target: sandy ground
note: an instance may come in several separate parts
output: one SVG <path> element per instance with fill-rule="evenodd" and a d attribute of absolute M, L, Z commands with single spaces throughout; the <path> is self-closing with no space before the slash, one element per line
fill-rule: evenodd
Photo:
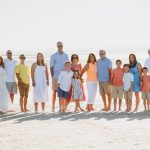
<path fill-rule="evenodd" d="M 40 113 L 36 114 L 32 111 L 25 113 L 18 113 L 20 112 L 10 113 L 0 117 L 0 150 L 63 150 L 124 150 L 150 150 L 150 112 L 145 113 L 141 111 L 137 113 L 133 113 L 128 114 L 124 112 L 118 113 L 111 112 L 105 113 L 99 110 L 99 105 L 95 112 L 87 113 L 88 112 L 79 113 L 69 112 L 65 114 L 51 113 L 47 107 L 46 113 Z"/>

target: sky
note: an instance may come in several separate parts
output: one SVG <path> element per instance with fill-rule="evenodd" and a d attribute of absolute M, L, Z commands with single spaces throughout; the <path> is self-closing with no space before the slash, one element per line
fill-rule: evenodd
<path fill-rule="evenodd" d="M 24 49 L 29 52 L 32 49 L 43 49 L 56 48 L 56 41 L 63 41 L 65 48 L 75 49 L 90 48 L 113 49 L 117 48 L 124 49 L 138 49 L 136 50 L 148 49 L 150 46 L 150 0 L 0 0 L 0 50 L 11 49 Z"/>

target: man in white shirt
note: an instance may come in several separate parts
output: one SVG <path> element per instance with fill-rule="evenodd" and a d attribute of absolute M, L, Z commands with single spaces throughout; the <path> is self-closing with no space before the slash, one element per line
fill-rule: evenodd
<path fill-rule="evenodd" d="M 17 87 L 15 75 L 15 68 L 17 64 L 17 61 L 12 58 L 12 51 L 10 50 L 9 49 L 6 53 L 7 57 L 7 60 L 6 58 L 4 62 L 6 74 L 6 84 L 8 91 L 10 95 L 10 98 L 13 105 L 14 98 L 14 94 L 17 94 Z"/>
<path fill-rule="evenodd" d="M 64 112 L 66 111 L 67 101 L 67 100 L 69 96 L 69 91 L 71 87 L 72 78 L 73 76 L 73 72 L 71 70 L 71 63 L 67 61 L 66 63 L 65 61 L 65 70 L 60 72 L 60 74 L 58 78 L 58 95 L 60 102 L 60 112 Z"/>
<path fill-rule="evenodd" d="M 150 76 L 150 49 L 148 50 L 149 58 L 147 58 L 145 62 L 144 67 L 148 68 L 148 73 Z"/>

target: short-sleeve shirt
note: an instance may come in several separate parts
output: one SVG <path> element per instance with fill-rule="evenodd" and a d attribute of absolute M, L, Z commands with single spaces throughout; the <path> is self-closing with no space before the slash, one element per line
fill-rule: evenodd
<path fill-rule="evenodd" d="M 141 91 L 144 92 L 150 92 L 150 76 L 142 76 L 142 84 Z"/>
<path fill-rule="evenodd" d="M 123 88 L 126 92 L 127 91 L 129 90 L 131 86 L 131 82 L 135 81 L 134 80 L 134 77 L 132 73 L 128 72 L 129 73 L 124 73 L 123 80 L 124 84 L 123 82 Z"/>
<path fill-rule="evenodd" d="M 55 52 L 57 53 L 55 53 L 51 56 L 50 63 L 50 67 L 53 67 L 54 72 L 54 76 L 52 76 L 56 79 L 58 79 L 58 77 L 60 73 L 60 72 L 64 70 L 64 66 L 65 62 L 69 60 L 69 58 L 67 54 L 63 52 L 64 53 Z"/>
<path fill-rule="evenodd" d="M 18 64 L 20 65 L 17 65 L 15 69 L 16 73 L 18 73 L 23 83 L 28 84 L 29 82 L 29 69 L 27 65 L 23 64 Z"/>
<path fill-rule="evenodd" d="M 123 78 L 124 72 L 122 68 L 115 68 L 117 69 L 113 69 L 112 74 L 112 85 L 117 86 L 123 86 Z"/>
<path fill-rule="evenodd" d="M 6 82 L 16 82 L 15 73 L 15 68 L 17 64 L 17 61 L 15 60 L 6 59 L 4 62 L 6 74 Z"/>
<path fill-rule="evenodd" d="M 149 68 L 148 69 L 148 73 L 150 76 L 150 57 L 147 59 L 146 60 L 144 66 L 145 67 Z"/>
<path fill-rule="evenodd" d="M 106 58 L 102 59 L 99 59 L 97 63 L 98 78 L 98 81 L 102 82 L 106 82 L 110 80 L 110 71 L 109 71 L 112 67 L 112 63 L 110 59 Z"/>
<path fill-rule="evenodd" d="M 58 84 L 60 84 L 59 87 L 64 91 L 68 92 L 70 89 L 73 75 L 73 73 L 71 70 L 70 72 L 66 71 L 61 71 L 58 79 Z"/>

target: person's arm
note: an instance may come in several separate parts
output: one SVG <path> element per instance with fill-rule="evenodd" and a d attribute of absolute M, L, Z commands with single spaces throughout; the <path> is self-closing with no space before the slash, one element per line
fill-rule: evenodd
<path fill-rule="evenodd" d="M 35 87 L 35 83 L 34 74 L 36 66 L 36 64 L 34 63 L 31 68 L 31 75 L 32 83 L 33 87 Z"/>
<path fill-rule="evenodd" d="M 52 55 L 50 59 L 50 69 L 51 77 L 55 76 L 54 75 L 54 67 L 55 61 L 54 60 L 54 56 Z"/>
<path fill-rule="evenodd" d="M 81 82 L 83 79 L 82 78 L 84 73 L 88 70 L 89 66 L 89 64 L 86 64 L 82 70 L 81 73 L 81 77 L 80 75 L 81 78 Z"/>
<path fill-rule="evenodd" d="M 62 77 L 62 72 L 60 72 L 57 83 L 58 84 L 58 88 L 59 87 Z"/>
<path fill-rule="evenodd" d="M 46 72 L 47 84 L 49 87 L 49 77 L 48 68 L 46 64 Z"/>
<path fill-rule="evenodd" d="M 138 67 L 139 72 L 140 76 L 140 80 L 142 76 L 142 66 L 139 62 Z"/>
<path fill-rule="evenodd" d="M 112 71 L 112 64 L 111 59 L 108 67 L 109 69 L 110 80 L 109 78 L 111 84 Z"/>
<path fill-rule="evenodd" d="M 131 83 L 129 91 L 131 92 L 133 89 L 133 85 L 134 77 L 135 76 L 131 75 Z"/>
<path fill-rule="evenodd" d="M 16 65 L 15 71 L 18 82 L 22 83 L 22 81 L 20 77 L 20 74 L 19 69 Z"/>

